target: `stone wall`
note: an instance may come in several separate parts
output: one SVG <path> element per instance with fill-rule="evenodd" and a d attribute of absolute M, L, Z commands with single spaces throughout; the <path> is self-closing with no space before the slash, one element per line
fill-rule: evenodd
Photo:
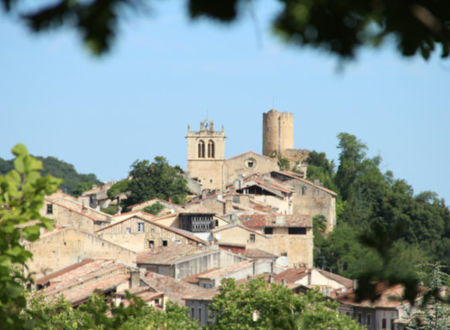
<path fill-rule="evenodd" d="M 95 222 L 94 224 L 95 219 L 86 214 L 84 214 L 75 210 L 72 210 L 64 206 L 59 205 L 50 201 L 46 201 L 43 207 L 40 212 L 41 215 L 54 220 L 54 225 L 61 227 L 69 227 L 83 232 L 90 233 L 94 233 L 95 227 L 94 229 Z M 51 213 L 47 212 L 50 211 L 47 209 L 48 205 L 51 205 Z"/>
<path fill-rule="evenodd" d="M 139 218 L 140 217 L 133 217 L 131 218 L 97 231 L 97 235 L 102 238 L 136 252 L 141 252 L 153 247 L 168 246 L 181 244 L 192 245 L 197 245 L 198 243 L 182 235 L 176 233 L 165 228 Z M 140 225 L 143 231 L 138 231 Z M 164 241 L 166 245 L 163 244 Z"/>
<path fill-rule="evenodd" d="M 42 235 L 40 239 L 31 243 L 26 243 L 27 247 L 33 255 L 32 259 L 27 265 L 31 273 L 36 273 L 35 278 L 46 275 L 84 259 L 113 259 L 129 265 L 135 265 L 136 261 L 136 255 L 134 252 L 90 234 L 71 229 L 64 229 Z"/>

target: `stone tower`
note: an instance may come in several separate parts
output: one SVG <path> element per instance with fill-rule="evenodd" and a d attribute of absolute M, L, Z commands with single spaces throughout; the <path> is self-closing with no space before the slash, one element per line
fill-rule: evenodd
<path fill-rule="evenodd" d="M 263 113 L 263 154 L 270 157 L 273 156 L 280 156 L 288 149 L 294 149 L 294 141 L 293 134 L 294 130 L 293 123 L 293 114 L 286 112 L 281 113 L 276 110 L 271 110 L 266 113 Z"/>
<path fill-rule="evenodd" d="M 187 140 L 187 164 L 190 177 L 201 183 L 203 189 L 222 189 L 223 169 L 223 164 L 225 157 L 225 134 L 223 125 L 221 131 L 214 131 L 214 122 L 207 120 L 200 122 L 200 131 L 191 131 L 188 125 Z"/>

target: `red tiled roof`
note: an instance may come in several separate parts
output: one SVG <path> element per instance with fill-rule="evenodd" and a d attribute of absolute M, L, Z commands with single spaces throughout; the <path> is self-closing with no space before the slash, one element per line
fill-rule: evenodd
<path fill-rule="evenodd" d="M 300 215 L 296 214 L 292 215 L 285 215 L 273 213 L 268 214 L 263 214 L 241 215 L 240 218 L 241 222 L 244 226 L 252 228 L 273 227 L 303 227 L 312 228 L 312 219 L 310 215 Z"/>
<path fill-rule="evenodd" d="M 35 281 L 36 284 L 40 285 L 44 284 L 48 282 L 52 279 L 62 275 L 75 269 L 83 266 L 94 261 L 93 259 L 86 259 L 80 262 L 69 266 L 54 272 L 46 276 L 40 278 Z"/>

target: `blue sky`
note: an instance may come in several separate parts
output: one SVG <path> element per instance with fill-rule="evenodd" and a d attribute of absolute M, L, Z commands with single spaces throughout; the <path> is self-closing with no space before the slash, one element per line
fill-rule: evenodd
<path fill-rule="evenodd" d="M 228 157 L 250 150 L 262 152 L 262 113 L 272 108 L 295 113 L 295 147 L 326 152 L 330 159 L 338 156 L 336 135 L 340 132 L 350 132 L 368 145 L 370 155 L 382 155 L 382 169 L 392 170 L 397 177 L 406 179 L 417 191 L 434 190 L 449 203 L 450 197 L 450 60 L 441 60 L 436 54 L 428 63 L 418 57 L 406 60 L 395 53 L 393 44 L 387 44 L 380 50 L 367 49 L 359 53 L 357 60 L 346 64 L 340 72 L 337 59 L 321 52 L 285 45 L 272 34 L 268 23 L 276 13 L 276 6 L 259 3 L 255 10 L 257 22 L 247 14 L 235 25 L 225 26 L 208 21 L 190 22 L 179 2 L 161 2 L 150 14 L 137 17 L 129 14 L 121 25 L 118 39 L 110 53 L 98 59 L 88 54 L 74 32 L 67 30 L 34 36 L 13 19 L 0 16 L 0 109 L 1 121 L 0 157 L 10 158 L 10 148 L 18 142 L 25 143 L 33 154 L 54 156 L 74 164 L 78 171 L 95 173 L 101 180 L 119 179 L 125 177 L 132 162 L 137 159 L 152 159 L 157 155 L 165 155 L 171 163 L 186 167 L 186 132 L 188 123 L 195 130 L 207 115 L 219 127 L 224 124 L 227 137 L 226 153 Z"/>

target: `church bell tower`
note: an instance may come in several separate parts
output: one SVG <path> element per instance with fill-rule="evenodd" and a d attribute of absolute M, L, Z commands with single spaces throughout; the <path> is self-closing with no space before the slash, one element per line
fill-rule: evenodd
<path fill-rule="evenodd" d="M 190 177 L 196 180 L 202 185 L 202 189 L 222 189 L 223 179 L 223 163 L 225 159 L 225 134 L 223 125 L 221 131 L 214 131 L 214 122 L 207 120 L 200 122 L 200 131 L 191 131 L 188 125 L 187 140 L 187 156 L 188 170 Z"/>

